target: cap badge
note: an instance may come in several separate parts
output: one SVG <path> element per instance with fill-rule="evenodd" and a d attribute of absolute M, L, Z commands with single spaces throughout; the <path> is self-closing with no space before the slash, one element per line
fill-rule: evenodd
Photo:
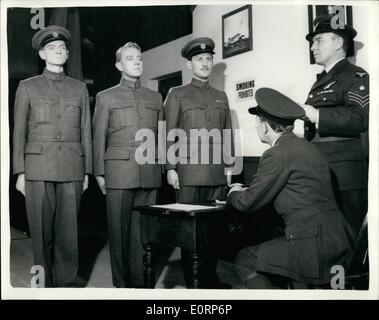
<path fill-rule="evenodd" d="M 200 48 L 204 50 L 206 47 L 207 46 L 203 43 L 201 43 L 200 46 Z"/>
<path fill-rule="evenodd" d="M 57 32 L 53 32 L 52 35 L 55 39 L 56 38 L 59 36 Z"/>

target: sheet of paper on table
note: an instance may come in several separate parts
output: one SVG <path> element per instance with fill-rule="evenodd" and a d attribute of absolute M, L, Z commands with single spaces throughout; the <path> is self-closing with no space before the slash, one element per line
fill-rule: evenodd
<path fill-rule="evenodd" d="M 194 205 L 189 204 L 173 203 L 174 204 L 158 205 L 151 205 L 151 207 L 166 209 L 171 210 L 185 211 L 189 211 L 208 210 L 213 209 L 216 207 L 214 206 Z"/>

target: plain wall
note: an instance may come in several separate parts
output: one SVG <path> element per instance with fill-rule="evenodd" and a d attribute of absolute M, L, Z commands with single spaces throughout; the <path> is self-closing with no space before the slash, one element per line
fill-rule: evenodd
<path fill-rule="evenodd" d="M 166 44 L 143 52 L 144 72 L 141 78 L 141 84 L 150 88 L 150 89 L 157 90 L 158 81 L 152 80 L 158 77 L 178 71 L 182 71 L 183 84 L 189 82 L 191 78 L 191 73 L 186 67 L 186 60 L 181 57 L 180 52 L 185 43 L 192 39 L 192 35 L 187 35 L 187 36 L 177 39 Z"/>
<path fill-rule="evenodd" d="M 308 93 L 322 67 L 310 64 L 309 51 L 309 43 L 305 40 L 305 36 L 308 32 L 308 11 L 306 5 L 267 5 L 253 4 L 252 10 L 253 50 L 222 60 L 222 15 L 243 6 L 239 5 L 197 5 L 193 13 L 193 34 L 148 51 L 144 52 L 145 71 L 143 82 L 154 89 L 154 82 L 149 83 L 149 79 L 180 70 L 183 70 L 183 83 L 187 83 L 191 76 L 185 65 L 185 61 L 180 55 L 180 49 L 188 39 L 204 36 L 211 37 L 216 43 L 214 59 L 214 70 L 210 81 L 213 86 L 226 92 L 231 109 L 234 110 L 234 127 L 242 129 L 243 156 L 259 156 L 269 147 L 260 142 L 256 131 L 254 118 L 248 114 L 247 109 L 251 106 L 256 104 L 253 99 L 247 101 L 237 102 L 235 95 L 235 83 L 241 80 L 255 78 L 255 90 L 261 87 L 270 87 L 278 90 L 287 95 L 296 101 L 305 102 Z M 368 71 L 369 34 L 368 9 L 363 6 L 353 6 L 353 24 L 358 33 L 356 40 L 357 55 L 351 60 Z"/>

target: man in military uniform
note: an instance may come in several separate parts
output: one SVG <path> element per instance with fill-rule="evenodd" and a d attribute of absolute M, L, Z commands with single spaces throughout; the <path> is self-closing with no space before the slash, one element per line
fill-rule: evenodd
<path fill-rule="evenodd" d="M 305 105 L 303 105 L 306 115 L 316 128 L 312 141 L 327 158 L 336 182 L 336 197 L 349 224 L 356 234 L 358 233 L 367 210 L 367 193 L 368 173 L 366 156 L 360 140 L 362 134 L 368 130 L 369 112 L 369 75 L 361 68 L 351 64 L 346 58 L 348 53 L 351 55 L 353 40 L 357 33 L 350 25 L 345 25 L 343 29 L 334 28 L 329 17 L 321 17 L 316 20 L 317 24 L 314 31 L 307 35 L 306 39 L 312 42 L 311 49 L 317 64 L 324 66 L 324 70 L 312 87 Z"/>
<path fill-rule="evenodd" d="M 259 106 L 248 109 L 250 113 L 257 116 L 257 129 L 260 140 L 271 146 L 261 157 L 257 172 L 248 188 L 244 188 L 239 185 L 233 185 L 227 197 L 227 204 L 243 212 L 251 213 L 271 203 L 284 222 L 284 235 L 258 245 L 242 249 L 236 259 L 237 270 L 245 285 L 252 289 L 267 289 L 276 288 L 278 277 L 292 280 L 306 284 L 320 285 L 329 283 L 332 276 L 331 269 L 333 265 L 346 265 L 351 253 L 350 239 L 345 229 L 346 223 L 338 207 L 333 194 L 330 174 L 327 161 L 315 147 L 304 139 L 296 137 L 292 132 L 294 120 L 304 116 L 304 109 L 282 94 L 270 88 L 261 88 L 256 91 L 256 100 Z"/>
<path fill-rule="evenodd" d="M 122 75 L 120 84 L 98 93 L 96 99 L 96 105 L 93 120 L 94 173 L 102 193 L 106 194 L 107 206 L 107 215 L 113 283 L 115 287 L 143 287 L 143 250 L 140 240 L 139 212 L 132 211 L 134 206 L 156 204 L 157 190 L 161 185 L 161 167 L 157 162 L 157 149 L 155 144 L 155 156 L 152 163 L 140 164 L 138 159 L 140 155 L 138 147 L 143 143 L 135 139 L 138 129 L 150 129 L 157 138 L 158 122 L 162 115 L 162 98 L 160 94 L 147 88 L 141 87 L 139 79 L 143 71 L 141 48 L 133 42 L 128 42 L 116 51 L 116 66 Z"/>
<path fill-rule="evenodd" d="M 164 104 L 165 110 L 166 129 L 168 133 L 173 129 L 182 129 L 186 134 L 188 142 L 190 139 L 190 130 L 198 130 L 205 129 L 209 132 L 214 129 L 218 130 L 222 138 L 224 129 L 232 129 L 230 111 L 226 94 L 210 86 L 209 81 L 213 66 L 213 57 L 215 44 L 213 40 L 206 37 L 190 40 L 181 50 L 182 56 L 187 59 L 187 67 L 193 72 L 193 78 L 189 84 L 171 89 Z M 187 152 L 182 153 L 179 147 L 179 163 L 170 163 L 170 158 L 166 166 L 168 183 L 176 190 L 176 201 L 183 203 L 187 203 L 218 199 L 222 199 L 224 195 L 226 182 L 224 157 L 220 152 L 232 149 L 224 147 L 222 139 L 215 138 L 202 141 L 197 145 L 194 141 L 182 146 L 179 138 L 178 144 Z M 209 261 L 204 263 L 204 278 L 209 280 L 209 286 L 218 286 L 218 280 L 214 270 L 216 266 L 217 260 L 212 258 L 210 253 L 203 253 Z M 208 163 L 201 163 L 202 152 L 208 152 L 209 159 Z M 213 160 L 214 149 L 222 159 L 218 162 Z M 167 146 L 169 151 L 174 142 L 167 141 Z M 185 270 L 186 280 L 190 281 L 187 276 L 189 272 Z M 182 254 L 185 261 L 187 256 Z"/>
<path fill-rule="evenodd" d="M 14 174 L 18 175 L 16 187 L 25 197 L 27 214 L 33 246 L 35 264 L 44 266 L 46 287 L 56 286 L 58 287 L 75 286 L 78 266 L 78 250 L 77 215 L 79 211 L 81 194 L 88 186 L 88 174 L 92 174 L 92 159 L 91 126 L 88 93 L 84 83 L 65 76 L 63 66 L 68 58 L 68 46 L 71 36 L 69 31 L 59 26 L 50 26 L 37 32 L 32 39 L 32 45 L 46 63 L 46 67 L 41 75 L 21 81 L 18 88 L 15 101 L 13 142 L 14 146 L 13 163 Z"/>

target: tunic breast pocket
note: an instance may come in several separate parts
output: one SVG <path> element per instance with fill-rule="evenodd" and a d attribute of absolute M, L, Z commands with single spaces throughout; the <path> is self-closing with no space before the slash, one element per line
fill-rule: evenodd
<path fill-rule="evenodd" d="M 159 106 L 151 103 L 147 103 L 145 104 L 146 116 L 146 124 L 148 127 L 157 128 L 158 126 L 158 121 L 159 113 L 160 109 Z"/>
<path fill-rule="evenodd" d="M 42 98 L 38 99 L 32 99 L 31 102 L 31 118 L 38 124 L 46 124 L 51 122 L 51 110 L 53 103 L 54 102 L 50 99 L 46 98 Z"/>
<path fill-rule="evenodd" d="M 205 116 L 205 109 L 206 107 L 204 103 L 200 103 L 194 102 L 192 103 L 183 105 L 183 126 L 186 128 L 190 129 L 205 128 L 205 122 L 204 124 Z"/>
<path fill-rule="evenodd" d="M 136 117 L 135 108 L 132 106 L 122 105 L 118 105 L 120 106 L 116 106 L 111 109 L 110 120 L 110 127 L 116 129 L 122 127 L 132 126 L 136 124 Z"/>
<path fill-rule="evenodd" d="M 65 103 L 65 118 L 68 123 L 66 124 L 70 127 L 78 128 L 80 127 L 81 119 L 81 106 L 80 101 L 73 101 L 71 102 Z"/>
<path fill-rule="evenodd" d="M 329 92 L 331 93 L 321 93 L 316 95 L 313 100 L 313 106 L 316 107 L 323 107 L 334 106 L 337 104 L 338 98 L 337 94 L 333 92 Z"/>
<path fill-rule="evenodd" d="M 226 105 L 224 104 L 219 103 L 216 107 L 215 110 L 215 115 L 216 121 L 215 125 L 220 127 L 218 128 L 223 129 L 225 128 L 226 120 Z"/>

